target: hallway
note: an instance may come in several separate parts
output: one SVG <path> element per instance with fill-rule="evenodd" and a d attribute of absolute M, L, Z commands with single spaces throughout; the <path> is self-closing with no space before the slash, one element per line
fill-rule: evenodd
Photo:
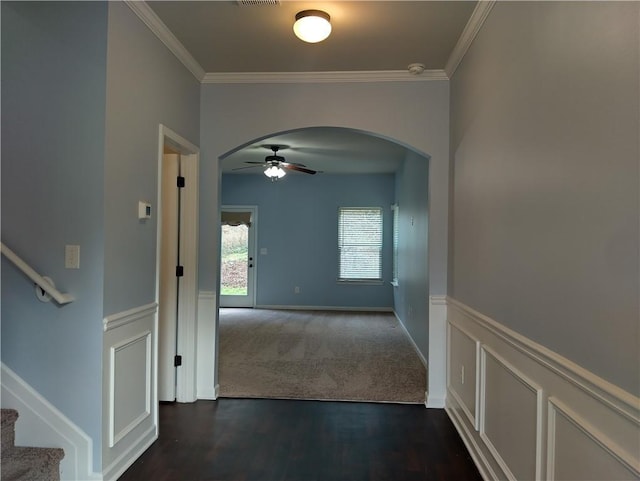
<path fill-rule="evenodd" d="M 161 404 L 160 409 L 160 437 L 123 475 L 118 481 L 154 480 L 159 481 L 251 481 L 297 481 L 452 480 L 481 481 L 480 476 L 445 411 L 410 405 L 311 401 L 221 399 L 217 401 L 198 401 L 192 404 Z"/>

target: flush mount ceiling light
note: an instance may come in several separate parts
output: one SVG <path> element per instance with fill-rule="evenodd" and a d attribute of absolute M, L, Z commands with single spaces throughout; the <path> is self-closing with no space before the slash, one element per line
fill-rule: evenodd
<path fill-rule="evenodd" d="M 293 27 L 295 35 L 302 40 L 309 43 L 317 43 L 327 38 L 331 32 L 330 16 L 326 12 L 318 10 L 304 10 L 295 15 L 296 20 Z"/>

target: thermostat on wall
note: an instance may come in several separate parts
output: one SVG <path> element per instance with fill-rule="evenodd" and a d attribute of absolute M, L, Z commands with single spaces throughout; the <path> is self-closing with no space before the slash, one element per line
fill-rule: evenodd
<path fill-rule="evenodd" d="M 139 201 L 138 210 L 138 218 L 141 219 L 147 219 L 151 217 L 151 204 L 147 202 Z"/>

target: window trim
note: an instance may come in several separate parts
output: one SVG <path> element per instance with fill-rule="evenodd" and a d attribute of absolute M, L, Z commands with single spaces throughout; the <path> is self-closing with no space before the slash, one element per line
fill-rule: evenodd
<path fill-rule="evenodd" d="M 395 287 L 399 287 L 399 258 L 398 254 L 399 248 L 399 205 L 395 203 L 391 205 L 392 217 L 392 278 L 391 285 Z"/>
<path fill-rule="evenodd" d="M 338 267 L 338 275 L 337 284 L 380 285 L 384 284 L 383 262 L 384 242 L 384 209 L 378 206 L 363 206 L 355 207 L 341 206 L 338 208 L 337 231 L 338 237 L 337 241 Z M 350 211 L 355 211 L 359 210 L 366 211 L 377 211 L 379 215 L 380 223 L 379 265 L 379 277 L 375 278 L 361 278 L 341 277 L 342 258 L 341 251 L 341 231 L 340 229 L 343 211 Z"/>

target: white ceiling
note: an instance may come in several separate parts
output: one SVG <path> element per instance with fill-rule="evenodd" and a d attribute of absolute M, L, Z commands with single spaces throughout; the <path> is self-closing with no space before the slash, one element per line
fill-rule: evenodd
<path fill-rule="evenodd" d="M 277 5 L 242 6 L 232 1 L 147 1 L 153 11 L 206 73 L 216 75 L 256 73 L 355 72 L 359 73 L 402 72 L 411 77 L 407 70 L 409 63 L 423 63 L 428 71 L 443 72 L 476 6 L 477 1 L 291 1 L 283 0 Z M 261 168 L 232 170 L 246 165 L 245 161 L 260 161 L 271 152 L 263 146 L 276 144 L 290 147 L 279 152 L 289 162 L 298 162 L 325 173 L 386 173 L 396 171 L 407 149 L 390 141 L 346 129 L 314 128 L 282 134 L 250 144 L 226 157 L 222 162 L 223 172 L 261 174 Z M 318 44 L 307 44 L 296 38 L 292 30 L 295 14 L 304 9 L 322 9 L 331 15 L 332 33 L 328 39 Z"/>
<path fill-rule="evenodd" d="M 148 2 L 154 11 L 197 61 L 206 72 L 272 72 L 405 70 L 410 63 L 423 63 L 427 69 L 443 69 L 475 6 L 473 1 L 285 1 L 278 5 L 240 6 L 236 1 L 158 1 Z M 294 36 L 292 28 L 296 13 L 306 9 L 322 9 L 331 15 L 332 32 L 328 39 L 318 44 L 309 44 L 301 41 Z"/>

